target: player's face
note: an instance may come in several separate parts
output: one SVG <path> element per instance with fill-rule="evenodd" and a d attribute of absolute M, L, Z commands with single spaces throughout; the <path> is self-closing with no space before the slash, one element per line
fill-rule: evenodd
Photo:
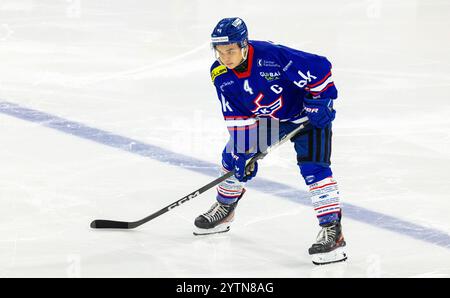
<path fill-rule="evenodd" d="M 220 60 L 227 68 L 232 69 L 239 65 L 242 62 L 243 58 L 241 48 L 236 44 L 232 44 L 228 45 L 219 45 L 215 46 L 215 50 Z"/>

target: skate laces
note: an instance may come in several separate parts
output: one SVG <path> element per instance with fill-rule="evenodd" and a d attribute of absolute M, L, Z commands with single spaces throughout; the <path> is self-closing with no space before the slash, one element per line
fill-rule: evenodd
<path fill-rule="evenodd" d="M 320 244 L 323 245 L 332 242 L 334 242 L 336 238 L 336 225 L 334 225 L 327 227 L 323 227 L 319 233 L 318 232 L 316 244 Z"/>
<path fill-rule="evenodd" d="M 216 204 L 215 202 L 209 211 L 202 215 L 210 222 L 212 222 L 220 220 L 224 218 L 228 215 L 229 207 L 229 206 L 216 202 Z"/>

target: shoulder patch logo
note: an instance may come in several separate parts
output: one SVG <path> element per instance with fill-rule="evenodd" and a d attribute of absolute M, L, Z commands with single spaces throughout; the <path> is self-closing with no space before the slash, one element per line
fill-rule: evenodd
<path fill-rule="evenodd" d="M 219 65 L 211 71 L 211 77 L 213 84 L 214 82 L 216 77 L 222 74 L 227 72 L 227 68 L 223 65 Z"/>

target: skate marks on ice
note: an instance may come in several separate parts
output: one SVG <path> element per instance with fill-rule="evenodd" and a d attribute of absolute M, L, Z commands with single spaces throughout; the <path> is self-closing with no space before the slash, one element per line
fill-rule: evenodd
<path fill-rule="evenodd" d="M 87 126 L 81 123 L 64 119 L 54 115 L 20 106 L 0 99 L 0 113 L 31 122 L 88 140 L 111 147 L 152 159 L 198 173 L 213 177 L 217 177 L 217 165 L 212 163 L 170 151 L 166 149 L 92 127 Z M 343 204 L 346 217 L 361 222 L 380 228 L 449 249 L 450 245 L 450 235 L 440 230 L 422 226 L 388 215 L 351 204 Z M 306 192 L 285 184 L 262 178 L 249 182 L 250 187 L 262 192 L 310 206 L 309 199 Z"/>

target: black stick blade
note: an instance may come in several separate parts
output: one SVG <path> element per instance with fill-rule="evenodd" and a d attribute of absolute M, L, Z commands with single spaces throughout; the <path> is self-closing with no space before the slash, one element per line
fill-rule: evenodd
<path fill-rule="evenodd" d="M 94 229 L 129 229 L 129 223 L 127 222 L 118 221 L 106 220 L 95 220 L 91 222 L 90 227 Z"/>

